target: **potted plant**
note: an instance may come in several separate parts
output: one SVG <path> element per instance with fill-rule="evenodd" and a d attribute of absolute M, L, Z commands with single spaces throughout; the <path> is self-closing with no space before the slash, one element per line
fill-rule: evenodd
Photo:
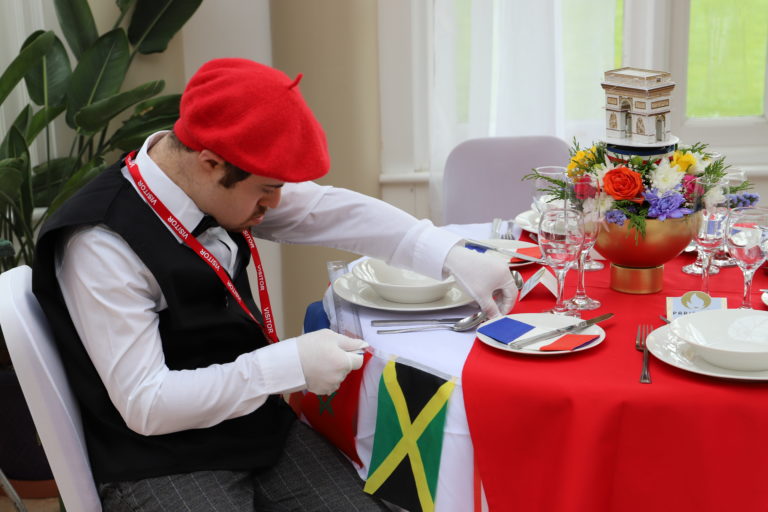
<path fill-rule="evenodd" d="M 121 152 L 137 148 L 149 134 L 172 126 L 177 118 L 180 94 L 161 95 L 164 80 L 151 81 L 128 90 L 122 90 L 123 82 L 136 55 L 164 52 L 170 40 L 194 13 L 203 0 L 116 0 L 118 15 L 110 31 L 99 35 L 87 0 L 54 0 L 57 17 L 69 51 L 53 31 L 37 30 L 27 38 L 17 56 L 0 75 L 0 104 L 4 103 L 13 89 L 23 81 L 31 101 L 19 112 L 8 130 L 0 136 L 0 272 L 31 261 L 34 253 L 36 231 L 43 221 L 67 198 L 114 161 Z M 0 334 L 0 409 L 5 420 L 0 423 L 0 465 L 10 479 L 30 480 L 51 477 L 9 359 L 6 346 Z M 68 151 L 55 151 L 52 138 L 52 123 L 57 125 L 57 137 L 68 141 Z M 34 451 L 42 458 L 45 469 L 32 469 L 29 462 Z M 44 157 L 36 159 L 29 147 L 34 144 L 41 145 Z M 18 453 L 21 461 L 13 460 Z"/>

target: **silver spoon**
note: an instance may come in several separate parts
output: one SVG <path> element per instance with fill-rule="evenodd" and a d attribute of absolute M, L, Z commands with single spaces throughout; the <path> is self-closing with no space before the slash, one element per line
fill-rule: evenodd
<path fill-rule="evenodd" d="M 511 273 L 515 284 L 519 292 L 522 289 L 524 285 L 524 280 L 520 272 L 514 270 L 510 270 Z"/>
<path fill-rule="evenodd" d="M 391 334 L 417 332 L 430 330 L 447 329 L 457 332 L 467 331 L 473 329 L 486 319 L 486 315 L 481 311 L 473 314 L 460 320 L 454 324 L 422 326 L 410 328 L 382 330 L 377 330 L 377 334 Z"/>

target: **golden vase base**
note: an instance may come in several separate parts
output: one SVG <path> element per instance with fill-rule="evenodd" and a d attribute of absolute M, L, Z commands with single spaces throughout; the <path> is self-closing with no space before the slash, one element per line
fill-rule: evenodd
<path fill-rule="evenodd" d="M 649 294 L 658 292 L 663 289 L 663 265 L 653 267 L 645 268 L 625 267 L 611 263 L 610 268 L 610 286 L 613 290 L 624 293 L 635 294 Z"/>

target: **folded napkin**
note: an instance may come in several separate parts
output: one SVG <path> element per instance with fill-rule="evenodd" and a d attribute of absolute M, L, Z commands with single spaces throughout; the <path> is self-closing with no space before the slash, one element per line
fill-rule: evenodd
<path fill-rule="evenodd" d="M 533 247 L 528 247 L 518 248 L 514 251 L 527 256 L 539 259 L 542 257 L 541 250 L 537 245 Z M 527 261 L 522 259 L 513 257 L 510 260 L 511 263 L 516 263 L 520 262 Z"/>
<path fill-rule="evenodd" d="M 521 321 L 505 317 L 487 324 L 478 329 L 478 332 L 504 344 L 508 344 L 522 337 L 527 333 L 538 327 Z M 568 333 L 553 340 L 551 343 L 538 347 L 539 351 L 568 351 L 577 349 L 590 343 L 600 336 L 596 334 L 576 334 Z M 537 328 L 540 332 L 551 329 L 550 328 Z M 539 332 L 531 332 L 531 335 L 535 335 Z"/>

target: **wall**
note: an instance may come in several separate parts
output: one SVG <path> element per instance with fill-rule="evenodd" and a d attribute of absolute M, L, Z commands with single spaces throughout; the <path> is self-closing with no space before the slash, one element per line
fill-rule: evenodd
<path fill-rule="evenodd" d="M 377 2 L 373 0 L 272 0 L 270 4 L 273 65 L 290 75 L 305 74 L 301 84 L 302 93 L 326 131 L 332 163 L 331 172 L 318 183 L 346 187 L 374 196 L 379 194 L 378 178 L 380 171 L 380 140 L 378 107 Z M 324 248 L 283 246 L 283 285 L 286 335 L 299 335 L 305 307 L 311 302 L 319 299 L 328 285 L 324 262 L 333 259 L 353 260 L 356 255 Z"/>

